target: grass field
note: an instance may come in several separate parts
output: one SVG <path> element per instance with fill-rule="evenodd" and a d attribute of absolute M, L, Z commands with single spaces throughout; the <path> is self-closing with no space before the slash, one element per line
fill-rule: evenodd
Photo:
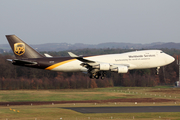
<path fill-rule="evenodd" d="M 136 87 L 130 88 L 132 87 L 115 87 L 113 88 L 103 88 L 93 89 L 63 90 L 24 90 L 0 91 L 0 102 L 13 102 L 36 101 L 70 101 L 93 100 L 98 100 L 117 99 L 122 98 L 120 99 L 138 98 L 171 99 L 176 100 L 176 102 L 161 102 L 157 103 L 145 102 L 134 104 L 133 102 L 113 103 L 102 103 L 98 104 L 92 103 L 79 103 L 73 104 L 75 103 L 62 104 L 40 105 L 33 105 L 5 106 L 0 106 L 0 120 L 61 120 L 59 119 L 68 120 L 90 120 L 88 119 L 97 120 L 107 120 L 112 119 L 125 120 L 123 119 L 129 120 L 133 119 L 140 120 L 163 120 L 167 119 L 176 120 L 180 120 L 180 112 L 170 113 L 112 113 L 106 114 L 84 114 L 73 111 L 72 110 L 62 109 L 62 107 L 97 107 L 102 106 L 100 107 L 109 106 L 140 106 L 171 105 L 176 105 L 180 106 L 180 88 L 164 87 L 142 88 Z"/>
<path fill-rule="evenodd" d="M 105 100 L 109 99 L 126 98 L 156 98 L 171 99 L 173 98 L 180 99 L 180 90 L 179 88 L 165 87 L 164 88 L 162 87 L 145 88 L 135 87 L 115 87 L 111 88 L 107 88 L 87 89 L 81 89 L 73 90 L 75 89 L 51 90 L 4 90 L 0 91 L 0 102 L 12 102 L 31 101 L 61 101 L 88 100 Z"/>

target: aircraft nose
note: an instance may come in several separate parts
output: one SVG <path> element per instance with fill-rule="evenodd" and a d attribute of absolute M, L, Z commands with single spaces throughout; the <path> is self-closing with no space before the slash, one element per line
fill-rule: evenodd
<path fill-rule="evenodd" d="M 169 55 L 168 56 L 167 61 L 169 64 L 175 61 L 175 58 Z"/>

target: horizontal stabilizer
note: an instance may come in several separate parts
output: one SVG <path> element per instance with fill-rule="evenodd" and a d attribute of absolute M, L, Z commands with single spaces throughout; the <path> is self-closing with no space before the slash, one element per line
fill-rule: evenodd
<path fill-rule="evenodd" d="M 11 64 L 20 65 L 36 65 L 38 63 L 36 62 L 32 62 L 24 60 L 12 59 L 14 60 L 10 59 L 6 59 L 9 61 L 13 63 Z"/>

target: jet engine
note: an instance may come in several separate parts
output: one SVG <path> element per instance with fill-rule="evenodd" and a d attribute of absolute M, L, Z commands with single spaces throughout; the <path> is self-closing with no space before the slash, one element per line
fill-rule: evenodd
<path fill-rule="evenodd" d="M 101 64 L 93 66 L 93 68 L 96 68 L 103 71 L 107 71 L 110 70 L 110 64 L 106 63 L 101 63 Z"/>
<path fill-rule="evenodd" d="M 111 71 L 121 73 L 127 73 L 128 71 L 128 67 L 126 66 L 115 66 L 117 67 L 113 67 L 112 66 Z"/>

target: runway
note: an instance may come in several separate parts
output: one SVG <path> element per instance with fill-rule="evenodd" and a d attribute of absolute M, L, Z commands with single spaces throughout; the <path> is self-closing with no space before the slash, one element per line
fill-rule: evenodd
<path fill-rule="evenodd" d="M 77 112 L 84 113 L 140 113 L 155 112 L 180 112 L 180 106 L 134 106 L 132 107 L 65 107 L 62 109 L 69 109 L 73 110 Z"/>

